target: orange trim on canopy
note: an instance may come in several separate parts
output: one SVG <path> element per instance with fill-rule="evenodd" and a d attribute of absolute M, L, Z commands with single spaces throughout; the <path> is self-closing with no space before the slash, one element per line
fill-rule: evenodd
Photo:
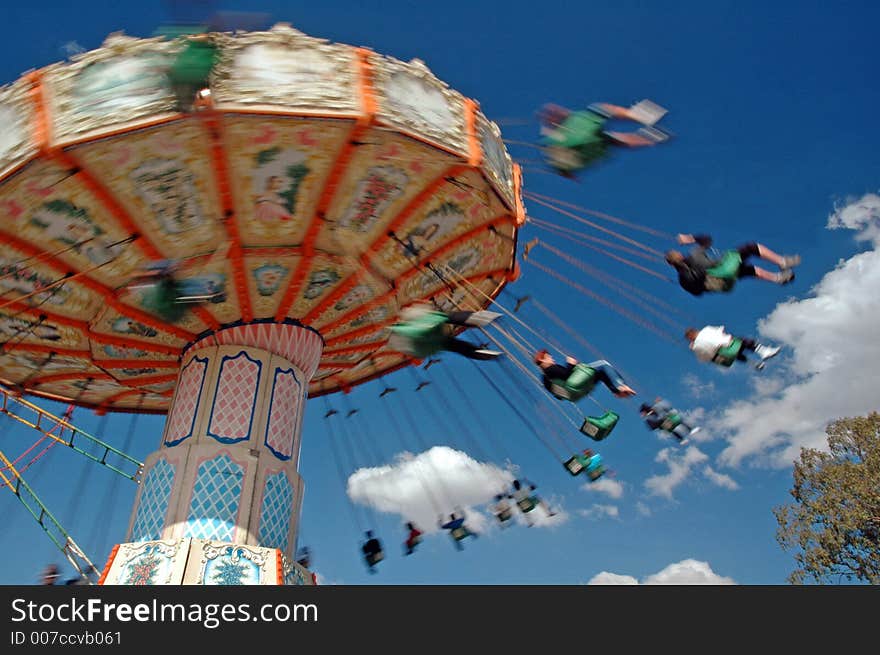
<path fill-rule="evenodd" d="M 55 323 L 79 330 L 84 333 L 87 333 L 89 329 L 89 323 L 50 312 L 41 307 L 32 307 L 20 302 L 12 302 L 6 308 L 13 311 L 18 315 L 25 314 L 38 317 L 43 314 L 46 318 L 45 323 Z"/>
<path fill-rule="evenodd" d="M 468 151 L 468 165 L 474 168 L 479 167 L 482 162 L 483 156 L 483 152 L 476 134 L 476 114 L 478 107 L 477 102 L 471 99 L 466 99 L 464 104 L 465 110 L 465 130 L 467 135 Z"/>
<path fill-rule="evenodd" d="M 379 249 L 389 237 L 387 233 L 392 232 L 411 216 L 423 203 L 430 199 L 441 186 L 446 183 L 446 178 L 455 175 L 467 169 L 467 166 L 459 164 L 451 167 L 430 183 L 404 207 L 385 229 L 361 255 L 360 260 L 365 267 L 351 273 L 326 297 L 313 308 L 302 318 L 302 322 L 306 324 L 323 314 L 327 308 L 347 293 L 358 284 L 364 281 L 366 273 L 365 269 L 370 269 L 369 257 Z"/>
<path fill-rule="evenodd" d="M 314 244 L 323 225 L 323 219 L 332 201 L 340 179 L 348 166 L 354 151 L 355 145 L 365 129 L 364 125 L 358 121 L 353 127 L 346 141 L 340 149 L 332 168 L 326 179 L 313 216 L 306 230 L 301 248 L 301 258 L 275 314 L 275 320 L 280 321 L 286 318 L 300 291 L 306 276 L 310 269 L 310 265 L 315 255 Z"/>
<path fill-rule="evenodd" d="M 55 382 L 60 382 L 70 380 L 78 380 L 83 378 L 83 371 L 62 373 L 36 377 L 30 380 L 25 387 L 35 386 Z M 88 372 L 88 378 L 95 380 L 108 380 L 117 381 L 110 374 L 102 372 Z"/>
<path fill-rule="evenodd" d="M 185 339 L 189 341 L 195 338 L 194 334 L 175 326 L 166 324 L 156 318 L 152 315 L 127 305 L 118 300 L 113 289 L 87 276 L 82 276 L 75 279 L 83 286 L 99 295 L 110 306 L 120 313 L 130 318 L 134 318 L 144 324 Z M 29 257 L 45 257 L 48 253 L 15 236 L 0 230 L 0 243 L 8 245 Z M 41 259 L 40 264 L 47 266 L 62 274 L 80 274 L 59 260 L 50 258 Z"/>
<path fill-rule="evenodd" d="M 40 344 L 31 344 L 20 342 L 15 344 L 6 343 L 0 348 L 0 352 L 10 352 L 14 350 L 22 352 L 46 354 L 54 353 L 55 355 L 76 358 L 85 359 L 92 362 L 92 353 L 88 350 L 77 350 L 54 347 Z"/>
<path fill-rule="evenodd" d="M 135 242 L 140 249 L 150 260 L 155 261 L 163 258 L 162 254 L 153 242 L 142 231 L 122 205 L 102 183 L 71 153 L 63 150 L 53 152 L 53 156 L 64 168 L 79 170 L 73 178 L 79 180 L 108 212 L 121 226 L 128 236 L 139 235 Z"/>
<path fill-rule="evenodd" d="M 325 343 L 325 348 L 330 346 L 343 340 L 349 340 L 371 332 L 380 330 L 381 328 L 374 325 L 368 325 L 356 329 L 339 336 L 327 339 Z"/>
<path fill-rule="evenodd" d="M 346 322 L 351 320 L 360 313 L 364 313 L 369 311 L 388 302 L 397 295 L 397 288 L 392 290 L 375 298 L 368 302 L 336 319 L 335 321 L 321 327 L 321 333 L 328 333 Z M 489 272 L 479 273 L 463 279 L 469 281 L 480 280 L 505 274 L 510 269 L 506 268 L 498 269 Z M 414 267 L 399 277 L 401 284 L 410 278 L 415 273 L 420 272 L 420 267 Z M 378 328 L 394 322 L 397 318 L 381 324 L 373 324 Z M 438 289 L 445 286 L 439 279 L 439 284 L 431 289 Z"/>
<path fill-rule="evenodd" d="M 525 222 L 526 218 L 526 214 L 522 199 L 522 186 L 523 182 L 522 175 L 522 167 L 518 164 L 513 164 L 513 171 L 514 194 L 515 208 L 515 219 L 517 227 L 522 226 Z"/>
<path fill-rule="evenodd" d="M 387 226 L 381 235 L 375 239 L 365 252 L 365 257 L 377 252 L 389 237 L 388 233 L 393 232 L 409 219 L 413 213 L 434 196 L 440 187 L 447 183 L 447 178 L 452 178 L 470 169 L 466 164 L 455 164 L 447 169 L 424 188 L 407 205 Z"/>
<path fill-rule="evenodd" d="M 228 254 L 232 267 L 233 280 L 243 321 L 248 322 L 253 321 L 253 310 L 245 275 L 240 232 L 236 221 L 235 206 L 225 145 L 223 138 L 223 125 L 218 112 L 210 107 L 199 113 L 210 136 L 211 163 L 220 197 L 220 203 L 224 218 L 224 224 L 231 246 Z M 220 324 L 208 313 L 212 317 L 208 322 L 211 328 L 216 330 Z"/>
<path fill-rule="evenodd" d="M 358 284 L 364 281 L 367 274 L 364 269 L 358 269 L 352 273 L 338 286 L 329 294 L 306 314 L 302 319 L 303 324 L 309 325 L 311 320 L 323 314 L 329 306 L 333 304 Z"/>
<path fill-rule="evenodd" d="M 178 377 L 178 373 L 170 373 L 172 374 L 155 375 L 149 376 L 124 378 L 118 381 L 127 386 L 141 386 L 159 384 L 176 380 Z"/>
<path fill-rule="evenodd" d="M 385 340 L 376 341 L 364 344 L 354 345 L 341 348 L 334 350 L 324 350 L 322 354 L 322 363 L 326 359 L 331 361 L 333 356 L 349 354 L 359 352 L 368 352 L 380 349 L 385 342 Z M 333 363 L 329 361 L 326 363 L 330 364 Z"/>
<path fill-rule="evenodd" d="M 98 585 L 103 585 L 108 575 L 119 549 L 121 545 L 116 544 L 111 551 L 106 563 L 100 576 L 97 582 Z"/>
<path fill-rule="evenodd" d="M 286 318 L 300 291 L 315 254 L 314 244 L 323 225 L 323 220 L 334 198 L 340 180 L 347 168 L 360 139 L 373 123 L 377 107 L 372 85 L 372 69 L 369 59 L 371 51 L 360 47 L 357 51 L 357 70 L 359 87 L 361 98 L 361 112 L 347 139 L 341 148 L 326 179 L 317 204 L 315 213 L 310 221 L 303 239 L 302 248 L 302 257 L 280 303 L 274 319 L 280 321 Z"/>
<path fill-rule="evenodd" d="M 33 136 L 38 152 L 42 155 L 48 153 L 51 140 L 50 132 L 51 128 L 42 88 L 42 78 L 45 71 L 41 69 L 29 73 L 26 77 L 30 85 L 28 96 L 32 104 L 34 118 L 32 126 Z"/>
<path fill-rule="evenodd" d="M 128 348 L 133 348 L 153 352 L 178 356 L 181 351 L 180 347 L 169 346 L 162 344 L 155 344 L 150 342 L 90 331 L 89 334 L 90 340 L 104 344 L 116 345 Z"/>
<path fill-rule="evenodd" d="M 433 252 L 426 262 L 417 262 L 396 277 L 396 287 L 353 310 L 346 313 L 329 324 L 321 326 L 321 332 L 325 334 L 357 313 L 368 310 L 382 304 L 387 299 L 396 295 L 399 287 L 411 277 L 421 271 L 424 265 L 442 256 L 447 252 L 492 226 L 510 220 L 509 214 L 504 214 L 488 222 L 479 225 L 451 240 Z M 316 311 L 320 305 L 314 309 L 303 319 L 303 323 L 308 323 L 308 319 L 317 315 Z M 349 283 L 348 287 L 353 287 L 357 282 Z"/>
<path fill-rule="evenodd" d="M 101 404 L 102 407 L 111 405 L 117 401 L 129 396 L 134 395 L 141 395 L 144 393 L 139 389 L 129 389 L 118 393 L 105 399 Z M 164 395 L 162 394 L 155 394 L 158 395 Z"/>
<path fill-rule="evenodd" d="M 142 360 L 138 359 L 126 360 L 103 360 L 93 359 L 93 363 L 103 369 L 112 369 L 131 368 L 135 369 L 154 368 L 172 368 L 177 369 L 179 366 L 179 360 Z"/>

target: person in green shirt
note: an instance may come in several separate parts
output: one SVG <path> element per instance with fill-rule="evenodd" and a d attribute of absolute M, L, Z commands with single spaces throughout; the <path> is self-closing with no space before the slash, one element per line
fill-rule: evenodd
<path fill-rule="evenodd" d="M 546 105 L 540 112 L 541 131 L 543 138 L 542 144 L 549 166 L 564 177 L 573 178 L 577 172 L 605 158 L 613 147 L 623 147 L 634 148 L 652 146 L 667 140 L 669 135 L 653 126 L 667 111 L 649 101 L 645 100 L 628 108 L 605 103 L 590 105 L 586 110 L 574 111 L 552 104 Z M 606 130 L 606 123 L 615 119 L 640 123 L 644 126 L 635 132 Z"/>

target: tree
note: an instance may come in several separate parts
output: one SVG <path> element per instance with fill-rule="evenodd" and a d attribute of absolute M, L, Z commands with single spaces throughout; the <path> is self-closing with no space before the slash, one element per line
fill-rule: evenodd
<path fill-rule="evenodd" d="M 844 418 L 831 423 L 826 430 L 829 452 L 804 447 L 793 467 L 794 485 L 790 493 L 795 502 L 773 509 L 779 525 L 777 539 L 784 550 L 796 549 L 795 557 L 798 567 L 788 578 L 791 583 L 838 581 L 880 583 L 880 414 L 873 412 L 865 417 Z"/>

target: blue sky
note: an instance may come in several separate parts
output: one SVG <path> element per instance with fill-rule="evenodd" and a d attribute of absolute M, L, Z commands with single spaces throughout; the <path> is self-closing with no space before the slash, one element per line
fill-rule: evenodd
<path fill-rule="evenodd" d="M 400 516 L 358 513 L 383 538 L 389 555 L 376 576 L 368 575 L 358 555 L 359 535 L 325 437 L 322 400 L 313 401 L 307 411 L 300 465 L 306 486 L 300 543 L 312 547 L 315 568 L 326 581 L 350 584 L 446 583 L 513 584 L 585 582 L 604 571 L 642 579 L 686 559 L 708 562 L 713 572 L 741 583 L 783 584 L 793 562 L 775 543 L 772 507 L 786 501 L 792 475 L 782 456 L 748 445 L 748 430 L 770 412 L 799 411 L 798 398 L 785 398 L 785 387 L 815 385 L 823 369 L 806 362 L 837 354 L 833 340 L 815 344 L 792 328 L 812 325 L 821 309 L 805 301 L 837 262 L 873 255 L 877 241 L 856 241 L 854 231 L 825 229 L 830 213 L 880 188 L 876 115 L 880 94 L 875 77 L 875 31 L 880 9 L 875 3 L 760 2 L 615 2 L 548 6 L 544 12 L 533 2 L 325 2 L 303 6 L 266 2 L 219 4 L 219 8 L 262 12 L 315 36 L 374 49 L 406 61 L 417 56 L 452 87 L 477 100 L 509 140 L 535 139 L 534 110 L 547 101 L 577 108 L 598 100 L 622 104 L 649 97 L 670 110 L 663 123 L 676 137 L 662 147 L 620 154 L 574 183 L 527 167 L 525 189 L 616 215 L 671 233 L 709 231 L 722 246 L 754 239 L 805 258 L 795 282 L 787 288 L 746 280 L 729 296 L 694 298 L 675 287 L 526 226 L 521 242 L 536 236 L 666 300 L 704 324 L 723 324 L 736 333 L 755 334 L 761 319 L 765 335 L 791 346 L 758 388 L 752 369 L 724 371 L 698 364 L 683 344 L 673 345 L 524 264 L 522 277 L 501 300 L 510 307 L 512 295 L 533 294 L 633 376 L 640 399 L 621 402 L 598 390 L 599 400 L 623 415 L 615 434 L 599 448 L 623 489 L 620 498 L 582 489 L 583 480 L 570 477 L 466 363 L 447 356 L 444 364 L 473 396 L 495 437 L 477 436 L 482 451 L 509 458 L 565 510 L 568 518 L 558 526 L 491 530 L 457 553 L 444 535 L 430 536 L 413 557 L 401 557 L 398 545 L 405 537 Z M 64 58 L 66 43 L 94 49 L 114 30 L 145 37 L 170 18 L 163 3 L 40 2 L 6 8 L 0 52 L 0 78 L 8 83 L 26 71 Z M 67 452 L 54 452 L 29 472 L 33 485 L 100 565 L 124 532 L 135 488 Z M 666 474 L 686 453 L 680 448 L 657 462 L 658 453 L 672 445 L 655 437 L 639 422 L 638 401 L 662 394 L 684 409 L 700 408 L 709 428 L 683 480 L 666 497 L 644 482 Z M 33 583 L 44 564 L 61 558 L 10 494 L 0 497 L 3 583 Z M 375 383 L 355 390 L 348 399 L 362 411 L 377 449 L 386 459 L 414 440 L 395 434 Z M 394 402 L 409 400 L 428 441 L 479 456 L 459 432 L 433 424 L 422 393 L 415 397 L 412 373 L 401 372 L 388 381 L 401 389 Z M 158 445 L 162 419 L 142 416 L 135 425 L 131 453 L 143 458 Z M 591 356 L 528 305 L 521 314 L 586 359 Z M 614 292 L 544 252 L 535 257 L 614 300 Z M 793 436 L 780 429 L 767 435 L 780 445 L 815 442 L 816 418 Z M 127 440 L 130 418 L 110 417 L 101 430 L 108 441 L 121 446 Z M 19 453 L 34 437 L 5 423 L 1 443 L 7 452 Z M 534 203 L 526 203 L 531 215 L 563 226 L 584 229 Z M 85 429 L 97 429 L 102 419 L 78 409 L 74 421 Z M 721 487 L 703 472 L 706 465 L 736 482 Z M 870 407 L 831 404 L 823 420 L 847 410 Z M 535 159 L 535 150 L 511 145 L 514 158 Z M 629 232 L 660 251 L 673 244 Z M 848 227 L 865 228 L 863 219 L 840 213 Z M 597 516 L 596 504 L 616 508 L 617 516 Z M 357 450 L 355 466 L 373 464 Z M 455 421 L 473 420 L 464 407 Z M 724 412 L 739 400 L 737 415 Z"/>

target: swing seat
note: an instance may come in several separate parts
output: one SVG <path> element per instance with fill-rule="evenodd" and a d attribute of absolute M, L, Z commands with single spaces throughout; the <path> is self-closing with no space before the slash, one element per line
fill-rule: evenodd
<path fill-rule="evenodd" d="M 734 338 L 730 345 L 720 348 L 715 355 L 712 360 L 715 363 L 725 367 L 730 367 L 736 360 L 742 348 L 742 339 L 738 338 Z"/>
<path fill-rule="evenodd" d="M 742 257 L 737 250 L 726 251 L 719 263 L 706 271 L 706 289 L 713 291 L 729 292 L 733 289 L 738 278 L 739 269 L 742 263 Z"/>
<path fill-rule="evenodd" d="M 675 413 L 669 413 L 663 420 L 659 427 L 662 431 L 671 432 L 682 423 L 682 419 L 679 414 Z"/>
<path fill-rule="evenodd" d="M 146 287 L 141 296 L 141 304 L 145 310 L 155 313 L 165 321 L 171 323 L 175 322 L 182 318 L 186 311 L 182 304 L 177 302 L 177 285 L 171 278 L 164 278 L 153 284 Z"/>
<path fill-rule="evenodd" d="M 447 316 L 440 312 L 428 312 L 412 320 L 395 324 L 391 328 L 392 335 L 389 341 L 389 347 L 411 355 L 420 359 L 424 359 L 442 350 L 446 341 L 445 326 L 447 322 Z"/>
<path fill-rule="evenodd" d="M 371 567 L 378 563 L 384 559 L 384 551 L 379 551 L 378 553 L 374 553 L 369 555 L 366 555 L 365 558 L 367 562 Z"/>
<path fill-rule="evenodd" d="M 600 478 L 605 472 L 605 465 L 602 461 L 602 455 L 596 454 L 591 457 L 585 462 L 584 467 L 591 482 L 594 482 Z"/>
<path fill-rule="evenodd" d="M 189 85 L 205 87 L 208 85 L 208 79 L 213 68 L 217 57 L 217 46 L 209 41 L 197 38 L 188 40 L 169 71 L 169 76 L 173 84 L 182 85 Z"/>
<path fill-rule="evenodd" d="M 465 527 L 461 526 L 451 530 L 450 533 L 452 537 L 455 541 L 460 541 L 464 539 L 470 535 L 469 531 Z"/>
<path fill-rule="evenodd" d="M 512 510 L 509 508 L 502 510 L 496 514 L 496 518 L 502 523 L 506 522 L 512 518 L 513 516 Z"/>
<path fill-rule="evenodd" d="M 538 503 L 535 497 L 528 497 L 517 501 L 517 505 L 520 510 L 524 513 L 530 512 L 536 508 Z"/>
<path fill-rule="evenodd" d="M 584 469 L 581 456 L 575 455 L 569 459 L 564 462 L 564 466 L 569 473 L 573 476 L 578 476 Z"/>
<path fill-rule="evenodd" d="M 551 391 L 556 398 L 573 402 L 580 400 L 591 392 L 595 385 L 595 381 L 596 371 L 585 364 L 580 363 L 575 366 L 568 378 L 564 380 L 558 379 L 552 380 Z"/>
<path fill-rule="evenodd" d="M 596 441 L 601 441 L 610 435 L 619 420 L 619 415 L 612 411 L 607 411 L 600 417 L 586 417 L 580 429 L 581 432 Z"/>

